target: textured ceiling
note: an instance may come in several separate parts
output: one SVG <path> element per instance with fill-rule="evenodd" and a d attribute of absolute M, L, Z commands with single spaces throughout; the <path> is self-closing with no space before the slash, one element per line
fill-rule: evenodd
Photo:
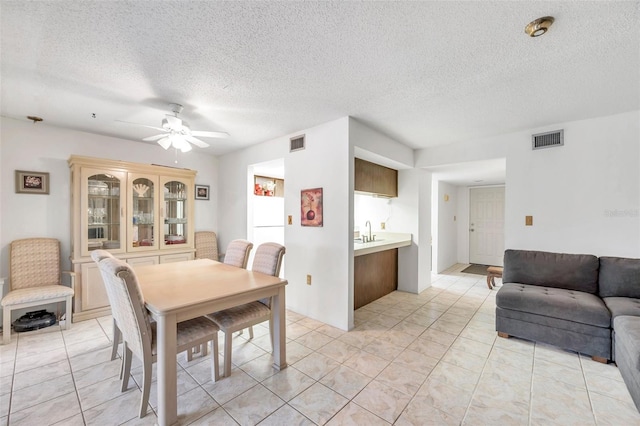
<path fill-rule="evenodd" d="M 48 124 L 134 140 L 155 134 L 155 130 L 123 124 L 116 120 L 159 126 L 172 101 L 186 106 L 181 116 L 196 130 L 227 131 L 230 139 L 207 139 L 210 154 L 221 154 L 349 115 L 411 147 L 420 148 L 515 131 L 560 122 L 640 109 L 640 2 L 519 1 L 327 2 L 81 1 L 1 1 L 1 115 L 25 120 L 27 115 L 42 116 Z M 556 22 L 545 36 L 533 39 L 522 32 L 527 22 L 545 15 L 554 15 Z"/>

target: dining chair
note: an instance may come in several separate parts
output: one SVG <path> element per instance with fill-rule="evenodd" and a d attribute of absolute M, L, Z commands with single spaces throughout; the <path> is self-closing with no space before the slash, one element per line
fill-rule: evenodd
<path fill-rule="evenodd" d="M 254 245 L 249 241 L 241 239 L 237 239 L 230 242 L 225 253 L 223 263 L 241 268 L 246 269 L 247 264 L 250 252 Z M 200 352 L 202 357 L 207 355 L 207 349 L 206 345 L 201 345 L 198 347 L 193 347 L 187 351 L 187 361 L 191 361 L 194 354 Z M 253 337 L 253 329 L 250 330 L 251 337 Z"/>
<path fill-rule="evenodd" d="M 115 316 L 112 315 L 112 323 L 113 335 L 111 356 L 110 359 L 115 360 L 117 356 L 118 347 L 122 337 L 121 332 L 118 326 L 116 321 Z M 106 258 L 115 258 L 111 253 L 105 250 L 99 249 L 91 252 L 91 256 L 94 261 L 98 264 L 102 260 Z M 105 289 L 108 291 L 111 289 L 105 285 Z M 121 373 L 120 377 L 122 380 L 122 375 L 123 373 L 121 368 Z"/>
<path fill-rule="evenodd" d="M 224 377 L 231 376 L 232 333 L 250 327 L 250 338 L 253 338 L 252 326 L 268 320 L 269 324 L 271 344 L 273 350 L 273 326 L 271 306 L 271 298 L 266 298 L 206 315 L 210 320 L 214 322 L 225 335 L 224 358 Z M 282 261 L 285 251 L 285 247 L 276 243 L 263 243 L 257 249 L 253 261 L 251 271 L 274 276 L 279 276 Z"/>
<path fill-rule="evenodd" d="M 253 244 L 249 241 L 241 239 L 237 239 L 232 241 L 231 241 L 227 247 L 223 263 L 241 268 L 246 269 L 250 252 L 253 248 Z"/>
<path fill-rule="evenodd" d="M 2 299 L 0 303 L 3 309 L 3 344 L 9 344 L 11 337 L 11 321 L 12 311 L 51 303 L 66 302 L 65 317 L 65 328 L 70 330 L 72 319 L 72 299 L 74 295 L 75 279 L 75 273 L 70 271 L 61 271 L 71 276 L 71 287 L 62 284 L 60 262 L 60 241 L 53 238 L 28 238 L 15 240 L 10 243 L 9 264 L 9 291 Z M 4 279 L 0 279 L 0 295 L 3 294 Z"/>
<path fill-rule="evenodd" d="M 195 255 L 195 259 L 203 259 L 207 258 L 212 260 L 219 261 L 219 255 L 217 241 L 217 236 L 215 232 L 211 231 L 198 231 L 194 233 Z"/>
<path fill-rule="evenodd" d="M 152 377 L 152 364 L 157 361 L 157 348 L 156 323 L 150 321 L 149 314 L 144 305 L 144 299 L 134 271 L 126 262 L 113 258 L 106 257 L 99 261 L 98 265 L 105 285 L 113 314 L 122 333 L 123 345 L 123 374 L 121 390 L 123 392 L 128 388 L 132 357 L 134 355 L 141 360 L 143 367 L 143 378 L 142 395 L 139 415 L 140 419 L 146 415 Z M 210 321 L 201 317 L 177 323 L 177 353 L 181 352 L 191 347 L 213 341 L 212 362 L 212 380 L 217 381 L 219 377 L 218 350 L 217 343 L 218 327 Z"/>

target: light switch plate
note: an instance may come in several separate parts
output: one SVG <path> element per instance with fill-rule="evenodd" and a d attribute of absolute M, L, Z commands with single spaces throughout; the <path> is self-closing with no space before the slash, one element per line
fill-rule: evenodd
<path fill-rule="evenodd" d="M 525 225 L 528 226 L 533 226 L 533 217 L 531 216 L 525 216 Z"/>
<path fill-rule="evenodd" d="M 288 215 L 288 225 L 292 225 L 292 215 Z"/>

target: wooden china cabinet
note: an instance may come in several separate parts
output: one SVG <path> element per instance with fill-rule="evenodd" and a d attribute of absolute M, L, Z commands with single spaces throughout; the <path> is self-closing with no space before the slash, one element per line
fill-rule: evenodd
<path fill-rule="evenodd" d="M 99 270 L 91 258 L 91 251 L 103 249 L 132 265 L 164 263 L 194 259 L 194 184 L 196 172 L 192 170 L 76 156 L 71 156 L 68 161 L 71 172 L 71 263 L 76 276 L 76 291 L 74 299 L 73 322 L 110 314 L 110 308 L 108 298 Z"/>

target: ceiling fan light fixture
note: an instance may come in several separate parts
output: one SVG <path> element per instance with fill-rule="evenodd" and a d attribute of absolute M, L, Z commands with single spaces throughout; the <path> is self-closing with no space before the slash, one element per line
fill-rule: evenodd
<path fill-rule="evenodd" d="M 554 18 L 550 16 L 544 16 L 546 17 L 539 18 L 529 23 L 525 28 L 525 33 L 532 37 L 538 37 L 546 33 L 551 25 L 553 24 Z"/>
<path fill-rule="evenodd" d="M 172 144 L 172 142 L 170 138 L 169 137 L 165 137 L 157 141 L 159 145 L 165 149 L 166 151 Z"/>
<path fill-rule="evenodd" d="M 224 132 L 208 131 L 192 131 L 189 124 L 178 117 L 178 115 L 182 110 L 182 106 L 178 104 L 169 104 L 174 115 L 167 114 L 161 121 L 161 127 L 157 127 L 148 125 L 124 122 L 125 123 L 151 128 L 163 132 L 159 134 L 146 137 L 141 140 L 148 142 L 157 141 L 159 145 L 166 149 L 172 146 L 177 149 L 179 149 L 183 152 L 189 152 L 192 148 L 191 144 L 201 148 L 206 148 L 210 145 L 194 136 L 207 137 L 213 137 L 217 138 L 228 137 L 228 134 Z"/>
<path fill-rule="evenodd" d="M 180 150 L 184 153 L 189 151 L 192 149 L 191 146 L 186 140 L 183 136 L 175 133 L 174 133 L 169 136 L 169 138 L 172 146 L 175 148 Z"/>

